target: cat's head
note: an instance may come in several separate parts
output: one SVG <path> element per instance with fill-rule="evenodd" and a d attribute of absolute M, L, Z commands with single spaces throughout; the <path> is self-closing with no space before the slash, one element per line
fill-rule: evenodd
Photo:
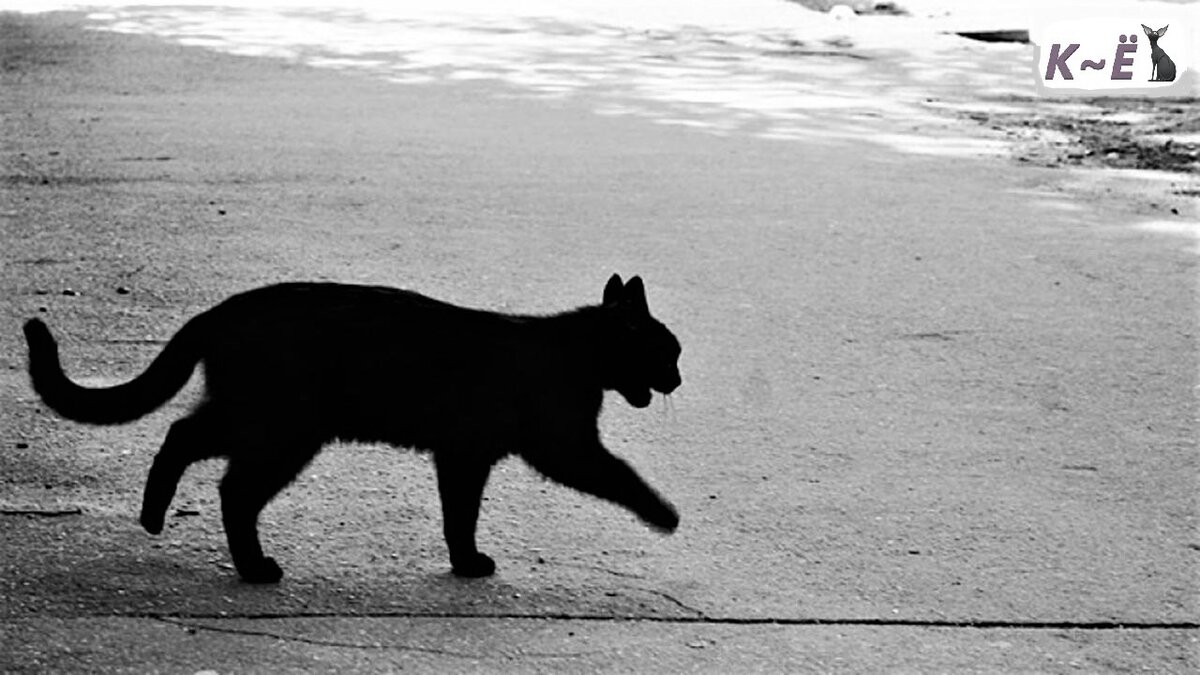
<path fill-rule="evenodd" d="M 619 275 L 614 274 L 605 286 L 602 306 L 609 311 L 611 318 L 607 337 L 611 350 L 606 365 L 609 371 L 604 374 L 607 388 L 617 390 L 633 407 L 644 408 L 652 401 L 652 390 L 668 395 L 682 383 L 677 363 L 681 350 L 678 340 L 663 324 L 650 315 L 642 280 L 636 275 L 624 284 Z"/>

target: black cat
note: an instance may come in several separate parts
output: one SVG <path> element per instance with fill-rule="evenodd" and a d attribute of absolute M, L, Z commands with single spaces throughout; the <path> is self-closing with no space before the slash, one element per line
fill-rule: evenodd
<path fill-rule="evenodd" d="M 65 376 L 55 342 L 44 322 L 34 318 L 24 325 L 33 387 L 48 406 L 66 418 L 95 425 L 130 422 L 163 405 L 184 386 L 199 361 L 205 365 L 206 397 L 191 414 L 173 423 L 148 475 L 140 520 L 148 533 L 161 533 L 166 512 L 184 470 L 196 460 L 224 456 L 230 461 L 220 487 L 223 522 L 235 568 L 247 582 L 277 582 L 283 572 L 262 550 L 256 525 L 262 508 L 327 444 L 336 440 L 381 442 L 433 452 L 453 573 L 471 578 L 493 574 L 495 563 L 476 548 L 475 533 L 480 501 L 491 467 L 504 456 L 517 453 L 547 478 L 626 507 L 656 529 L 670 533 L 679 525 L 676 511 L 601 443 L 596 423 L 605 389 L 618 391 L 633 407 L 647 407 L 654 391 L 670 393 L 682 383 L 677 364 L 681 349 L 675 336 L 649 313 L 642 281 L 613 275 L 604 290 L 602 303 L 550 316 L 511 315 L 459 307 L 396 288 L 289 282 L 238 294 L 187 322 L 140 377 L 102 390 L 80 387 Z"/>

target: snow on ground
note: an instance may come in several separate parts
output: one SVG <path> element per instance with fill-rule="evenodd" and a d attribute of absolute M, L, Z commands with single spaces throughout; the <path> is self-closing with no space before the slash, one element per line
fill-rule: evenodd
<path fill-rule="evenodd" d="M 955 36 L 955 30 L 1028 29 L 1036 35 L 1042 25 L 1078 14 L 1158 17 L 1189 12 L 1199 20 L 1182 22 L 1178 39 L 1194 39 L 1200 18 L 1195 5 L 1127 0 L 974 2 L 967 0 L 900 0 L 908 15 L 856 15 L 842 6 L 825 14 L 785 0 L 529 0 L 511 3 L 477 0 L 311 2 L 140 0 L 124 3 L 70 3 L 51 0 L 0 0 L 0 8 L 40 11 L 68 8 L 85 9 L 98 29 L 160 36 L 182 43 L 241 55 L 292 59 L 317 67 L 357 71 L 392 82 L 414 84 L 477 80 L 501 82 L 533 96 L 556 98 L 586 94 L 598 114 L 634 116 L 714 134 L 747 134 L 762 138 L 829 143 L 865 140 L 909 152 L 945 155 L 1008 155 L 1014 136 L 980 120 L 1029 113 L 1038 103 L 1034 80 L 1035 49 L 1032 45 L 983 43 Z M 1069 115 L 1100 115 L 1103 111 L 1094 105 L 1069 104 Z"/>

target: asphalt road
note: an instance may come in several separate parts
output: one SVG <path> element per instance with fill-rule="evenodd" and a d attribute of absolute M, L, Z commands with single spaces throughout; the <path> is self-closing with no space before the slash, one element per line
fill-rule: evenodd
<path fill-rule="evenodd" d="M 276 671 L 280 670 L 850 672 L 1193 672 L 1198 666 L 1197 296 L 1194 241 L 1141 228 L 1172 198 L 1081 188 L 1081 175 L 991 160 L 907 156 L 867 142 L 793 142 L 728 136 L 592 114 L 584 100 L 537 101 L 485 84 L 407 86 L 80 29 L 78 16 L 0 17 L 3 270 L 0 330 L 0 669 L 15 671 Z M 611 397 L 601 422 L 606 442 L 678 505 L 684 523 L 673 537 L 659 537 L 622 511 L 539 479 L 516 460 L 492 474 L 479 540 L 500 566 L 496 578 L 466 582 L 449 576 L 431 467 L 425 457 L 381 447 L 332 447 L 263 516 L 264 541 L 288 575 L 278 587 L 238 583 L 224 548 L 215 486 L 220 464 L 197 466 L 185 477 L 163 536 L 149 537 L 135 522 L 145 472 L 170 420 L 182 414 L 196 387 L 156 414 L 127 427 L 83 428 L 47 413 L 26 385 L 20 322 L 40 314 L 61 339 L 68 373 L 90 383 L 119 381 L 140 371 L 183 320 L 236 291 L 277 280 L 318 279 L 392 284 L 470 306 L 540 313 L 597 301 L 611 272 L 645 277 L 651 309 L 681 338 L 684 385 L 670 401 L 638 412 Z"/>

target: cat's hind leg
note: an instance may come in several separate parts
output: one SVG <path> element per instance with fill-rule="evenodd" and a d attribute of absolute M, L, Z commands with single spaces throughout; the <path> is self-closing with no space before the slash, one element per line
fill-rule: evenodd
<path fill-rule="evenodd" d="M 182 418 L 172 424 L 161 448 L 154 458 L 145 486 L 139 523 L 151 534 L 159 534 L 163 529 L 166 512 L 173 498 L 179 481 L 189 465 L 199 460 L 215 456 L 220 451 L 210 432 L 213 426 L 209 415 L 199 410 L 190 416 Z"/>
<path fill-rule="evenodd" d="M 523 457 L 536 469 L 547 477 L 567 486 L 620 505 L 630 510 L 655 529 L 665 532 L 674 532 L 680 520 L 674 508 L 653 490 L 627 463 L 611 454 L 598 440 L 587 442 L 586 448 L 557 448 L 525 453 Z"/>
<path fill-rule="evenodd" d="M 437 472 L 439 492 L 442 506 L 444 535 L 449 551 L 453 574 L 464 577 L 481 577 L 493 575 L 496 563 L 489 557 L 477 550 L 475 539 L 477 521 L 483 492 L 492 465 L 484 459 L 451 457 L 435 454 L 435 464 Z"/>
<path fill-rule="evenodd" d="M 259 538 L 258 521 L 263 508 L 285 487 L 294 479 L 319 449 L 319 444 L 306 452 L 298 448 L 288 447 L 286 455 L 265 453 L 252 457 L 233 455 L 226 473 L 220 484 L 222 518 L 232 560 L 241 578 L 248 583 L 276 583 L 282 578 L 283 572 L 275 560 L 264 555 Z"/>

